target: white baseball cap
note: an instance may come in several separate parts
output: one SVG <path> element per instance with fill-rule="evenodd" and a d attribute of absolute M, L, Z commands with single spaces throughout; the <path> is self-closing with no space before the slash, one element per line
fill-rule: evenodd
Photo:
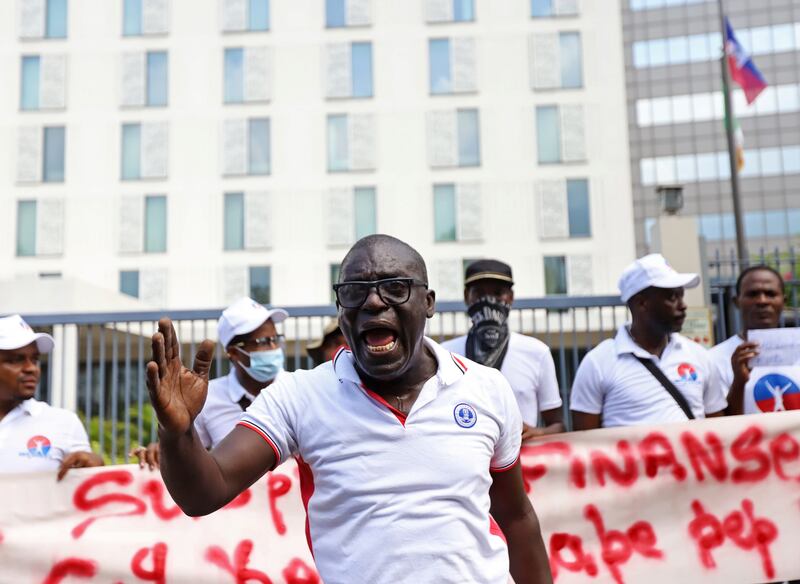
<path fill-rule="evenodd" d="M 288 312 L 280 308 L 268 309 L 251 298 L 241 298 L 223 311 L 218 321 L 218 333 L 220 342 L 226 347 L 234 337 L 252 332 L 265 322 L 270 319 L 277 325 L 288 317 Z"/>
<path fill-rule="evenodd" d="M 700 279 L 699 274 L 689 273 L 680 273 L 673 269 L 661 254 L 650 254 L 636 260 L 624 270 L 618 283 L 622 301 L 626 302 L 633 296 L 646 288 L 653 287 L 668 289 L 677 288 L 693 288 L 699 285 Z"/>
<path fill-rule="evenodd" d="M 49 353 L 53 348 L 55 343 L 53 337 L 45 333 L 37 333 L 24 321 L 20 315 L 12 315 L 0 319 L 0 349 L 5 350 L 19 349 L 35 342 L 40 353 Z"/>

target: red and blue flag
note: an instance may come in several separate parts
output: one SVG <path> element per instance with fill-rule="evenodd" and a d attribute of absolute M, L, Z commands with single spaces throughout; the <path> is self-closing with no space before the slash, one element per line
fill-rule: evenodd
<path fill-rule="evenodd" d="M 726 31 L 725 48 L 731 77 L 743 90 L 748 104 L 751 104 L 768 85 L 761 73 L 755 65 L 750 55 L 741 44 L 737 38 L 729 21 L 726 16 L 725 21 Z"/>

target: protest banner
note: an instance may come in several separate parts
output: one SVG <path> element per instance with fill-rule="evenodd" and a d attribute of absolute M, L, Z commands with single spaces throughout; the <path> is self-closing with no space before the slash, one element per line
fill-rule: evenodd
<path fill-rule="evenodd" d="M 524 446 L 522 456 L 524 481 L 541 521 L 555 582 L 675 583 L 758 583 L 800 577 L 800 559 L 796 543 L 800 528 L 800 411 L 733 417 L 659 426 L 609 429 L 560 435 Z M 50 475 L 8 475 L 0 478 L 0 581 L 12 583 L 101 582 L 202 582 L 319 584 L 306 543 L 306 523 L 297 467 L 292 461 L 263 478 L 223 510 L 204 518 L 187 518 L 171 501 L 158 475 L 132 465 L 71 471 L 62 484 Z"/>

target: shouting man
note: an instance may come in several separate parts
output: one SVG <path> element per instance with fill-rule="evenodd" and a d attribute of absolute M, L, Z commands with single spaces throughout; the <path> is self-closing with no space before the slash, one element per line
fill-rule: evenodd
<path fill-rule="evenodd" d="M 426 322 L 434 313 L 434 292 L 428 289 L 425 263 L 415 250 L 400 240 L 382 234 L 359 239 L 343 260 L 339 283 L 335 285 L 340 325 L 350 350 L 341 350 L 333 360 L 313 370 L 288 373 L 257 397 L 236 428 L 210 452 L 205 450 L 192 423 L 204 404 L 213 343 L 204 340 L 191 371 L 181 367 L 175 333 L 168 319 L 163 319 L 153 339 L 153 360 L 147 366 L 148 388 L 160 423 L 161 473 L 174 500 L 190 515 L 203 515 L 219 509 L 268 471 L 292 456 L 298 458 L 307 499 L 309 544 L 322 579 L 328 584 L 417 582 L 506 584 L 509 570 L 517 584 L 552 582 L 537 517 L 524 491 L 519 461 L 521 419 L 511 388 L 499 372 L 454 356 L 423 335 Z"/>
<path fill-rule="evenodd" d="M 465 270 L 464 288 L 464 299 L 472 324 L 468 334 L 445 342 L 442 346 L 455 353 L 463 355 L 474 361 L 499 370 L 511 385 L 523 418 L 523 441 L 540 436 L 564 431 L 561 399 L 552 356 L 548 347 L 537 339 L 510 331 L 507 319 L 514 299 L 512 270 L 510 266 L 498 260 L 486 259 L 470 263 Z M 540 413 L 544 428 L 537 427 Z"/>

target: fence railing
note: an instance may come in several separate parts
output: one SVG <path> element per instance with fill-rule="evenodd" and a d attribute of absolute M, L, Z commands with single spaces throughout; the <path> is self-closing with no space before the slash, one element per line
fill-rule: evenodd
<path fill-rule="evenodd" d="M 187 366 L 192 362 L 198 345 L 205 337 L 216 341 L 216 325 L 221 309 L 120 313 L 32 315 L 24 317 L 35 329 L 50 332 L 56 340 L 55 350 L 43 360 L 43 373 L 37 397 L 57 406 L 75 410 L 86 425 L 95 449 L 109 461 L 124 462 L 132 446 L 144 445 L 156 439 L 157 424 L 150 407 L 144 377 L 145 364 L 150 359 L 150 338 L 157 328 L 158 319 L 167 315 L 173 320 L 182 348 L 182 359 Z M 615 330 L 626 319 L 626 310 L 617 296 L 557 297 L 516 300 L 509 321 L 512 330 L 537 337 L 548 345 L 553 353 L 566 415 L 569 407 L 569 389 L 579 362 L 588 351 L 604 339 L 613 336 Z M 279 327 L 286 336 L 286 369 L 291 370 L 310 368 L 312 364 L 304 349 L 308 342 L 319 337 L 325 326 L 337 314 L 333 306 L 287 307 L 290 316 Z M 428 323 L 427 334 L 438 341 L 466 333 L 470 325 L 461 302 L 442 302 L 437 304 L 437 313 Z M 211 378 L 227 374 L 231 366 L 222 348 L 218 343 L 210 372 Z"/>
<path fill-rule="evenodd" d="M 56 349 L 43 360 L 43 377 L 37 396 L 57 406 L 76 410 L 86 425 L 95 449 L 111 461 L 125 461 L 132 445 L 143 445 L 155 440 L 157 425 L 148 401 L 143 370 L 150 354 L 150 338 L 156 329 L 158 319 L 165 315 L 173 319 L 182 347 L 182 358 L 188 366 L 192 361 L 199 342 L 206 338 L 216 340 L 216 325 L 221 309 L 120 313 L 34 315 L 24 317 L 33 327 L 50 332 L 56 340 Z M 509 320 L 511 330 L 537 337 L 550 347 L 556 366 L 566 423 L 569 430 L 569 393 L 577 367 L 585 354 L 604 339 L 610 338 L 627 317 L 627 311 L 618 296 L 564 297 L 516 299 Z M 736 278 L 744 265 L 765 264 L 775 267 L 785 280 L 787 301 L 783 322 L 791 326 L 800 324 L 800 285 L 799 260 L 792 249 L 788 252 L 758 253 L 747 262 L 718 254 L 709 261 L 707 276 L 713 306 L 715 339 L 721 341 L 740 329 L 738 314 L 733 305 Z M 286 369 L 291 370 L 310 368 L 312 364 L 304 349 L 308 342 L 319 337 L 327 323 L 337 314 L 333 305 L 301 307 L 287 307 L 290 317 L 279 326 L 286 337 Z M 470 325 L 461 302 L 439 302 L 435 316 L 428 323 L 427 334 L 439 341 L 466 333 Z M 210 374 L 212 378 L 227 374 L 230 366 L 222 348 L 218 344 Z"/>

